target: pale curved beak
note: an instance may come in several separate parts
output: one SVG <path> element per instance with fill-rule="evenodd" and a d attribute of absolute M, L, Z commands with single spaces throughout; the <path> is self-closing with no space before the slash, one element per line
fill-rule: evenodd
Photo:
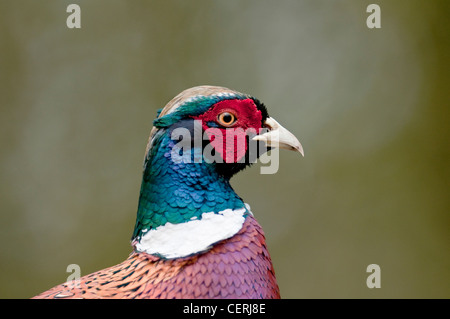
<path fill-rule="evenodd" d="M 256 136 L 251 140 L 257 140 L 264 141 L 268 147 L 276 147 L 280 148 L 294 151 L 298 151 L 303 157 L 304 155 L 303 148 L 301 144 L 295 136 L 281 125 L 274 119 L 270 117 L 268 117 L 265 122 L 265 126 L 270 130 L 267 132 Z"/>

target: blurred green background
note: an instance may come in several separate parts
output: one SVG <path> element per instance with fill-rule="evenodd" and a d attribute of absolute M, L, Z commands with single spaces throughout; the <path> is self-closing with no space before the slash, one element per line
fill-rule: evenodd
<path fill-rule="evenodd" d="M 80 264 L 82 275 L 116 264 L 128 257 L 138 199 L 144 150 L 156 110 L 185 88 L 203 84 L 221 85 L 254 95 L 268 106 L 270 114 L 298 137 L 305 149 L 305 159 L 292 152 L 281 152 L 280 169 L 276 175 L 260 175 L 258 166 L 245 171 L 231 181 L 236 191 L 248 202 L 264 229 L 283 298 L 450 298 L 450 142 L 449 118 L 450 2 L 445 0 L 351 1 L 300 0 L 294 1 L 253 0 L 249 1 L 114 1 L 0 0 L 0 290 L 1 298 L 28 298 L 66 280 L 67 264 Z M 66 6 L 72 2 L 81 5 L 81 30 L 66 28 Z M 366 8 L 372 2 L 381 6 L 381 29 L 366 28 Z M 366 267 L 373 262 L 381 267 L 381 289 L 368 289 Z"/>

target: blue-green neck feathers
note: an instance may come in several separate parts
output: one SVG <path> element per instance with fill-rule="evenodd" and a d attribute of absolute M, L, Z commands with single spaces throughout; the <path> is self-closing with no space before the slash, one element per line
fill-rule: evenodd
<path fill-rule="evenodd" d="M 213 212 L 219 212 L 229 208 L 234 209 L 245 207 L 243 201 L 233 190 L 229 183 L 229 179 L 217 173 L 213 164 L 208 164 L 203 161 L 199 163 L 193 163 L 174 162 L 171 158 L 171 152 L 175 142 L 170 139 L 170 129 L 160 129 L 153 138 L 153 142 L 145 161 L 136 222 L 133 239 L 140 238 L 143 233 L 169 222 L 175 224 L 189 221 L 195 218 L 201 218 L 202 213 Z"/>
<path fill-rule="evenodd" d="M 136 223 L 132 239 L 140 238 L 143 233 L 169 222 L 175 224 L 185 222 L 196 218 L 200 218 L 203 213 L 213 212 L 217 213 L 226 209 L 236 209 L 245 207 L 243 201 L 234 191 L 230 185 L 229 178 L 220 173 L 214 164 L 209 164 L 204 161 L 188 163 L 176 163 L 171 158 L 171 152 L 175 142 L 171 140 L 170 135 L 171 129 L 182 124 L 187 118 L 204 113 L 214 104 L 227 99 L 245 99 L 251 96 L 236 92 L 223 92 L 218 94 L 205 96 L 200 95 L 194 96 L 186 100 L 179 106 L 165 114 L 158 110 L 157 119 L 152 123 L 158 130 L 154 137 L 145 159 Z M 192 152 L 201 152 L 203 151 L 193 148 Z"/>

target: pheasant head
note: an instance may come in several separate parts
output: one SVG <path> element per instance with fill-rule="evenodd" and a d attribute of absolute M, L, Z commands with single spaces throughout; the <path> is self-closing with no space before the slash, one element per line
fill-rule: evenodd
<path fill-rule="evenodd" d="M 132 239 L 133 246 L 137 252 L 143 252 L 165 258 L 181 258 L 206 251 L 218 242 L 231 237 L 240 230 L 247 216 L 252 214 L 249 208 L 230 186 L 230 178 L 236 173 L 255 162 L 257 158 L 268 150 L 275 147 L 298 151 L 303 155 L 303 148 L 295 136 L 270 117 L 264 104 L 252 96 L 222 87 L 208 86 L 198 86 L 183 91 L 169 102 L 159 113 L 153 124 L 144 159 L 143 172 L 136 223 Z"/>

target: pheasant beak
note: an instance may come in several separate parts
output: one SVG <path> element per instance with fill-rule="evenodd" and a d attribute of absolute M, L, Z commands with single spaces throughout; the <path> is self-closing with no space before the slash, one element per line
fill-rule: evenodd
<path fill-rule="evenodd" d="M 268 147 L 276 147 L 294 151 L 298 151 L 304 157 L 304 153 L 302 145 L 294 135 L 281 125 L 274 119 L 270 117 L 268 117 L 265 122 L 265 126 L 270 130 L 267 132 L 253 137 L 253 140 L 257 140 L 264 141 Z"/>

